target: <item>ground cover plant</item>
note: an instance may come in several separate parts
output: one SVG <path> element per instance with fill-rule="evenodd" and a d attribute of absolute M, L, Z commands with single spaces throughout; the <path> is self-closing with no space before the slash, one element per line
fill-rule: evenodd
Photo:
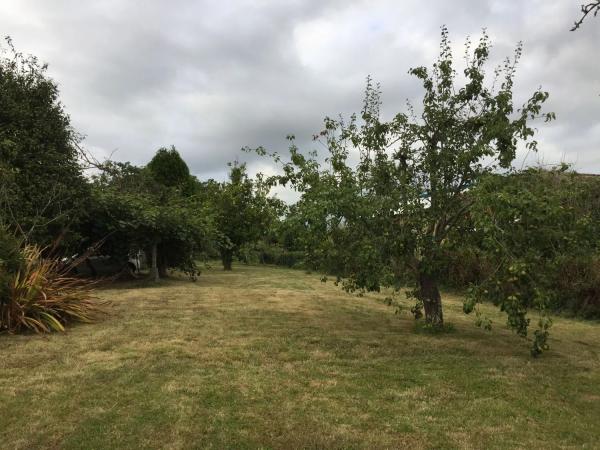
<path fill-rule="evenodd" d="M 415 323 L 403 299 L 404 312 L 395 316 L 383 302 L 383 294 L 355 297 L 298 270 L 240 265 L 232 273 L 216 268 L 204 272 L 196 283 L 172 278 L 158 283 L 114 284 L 98 292 L 101 298 L 113 301 L 112 318 L 90 326 L 73 326 L 64 334 L 3 336 L 0 344 L 0 441 L 4 448 L 252 448 L 569 448 L 591 446 L 600 438 L 600 324 L 556 318 L 549 351 L 542 358 L 530 359 L 528 346 L 506 328 L 497 325 L 489 333 L 474 326 L 471 317 L 462 315 L 462 298 L 444 294 L 446 320 L 455 330 L 443 337 L 414 329 Z M 492 320 L 502 323 L 502 316 L 493 306 L 481 305 Z"/>
<path fill-rule="evenodd" d="M 93 292 L 96 282 L 89 279 L 75 277 L 70 274 L 70 267 L 56 258 L 45 258 L 40 248 L 33 246 L 26 246 L 18 251 L 21 259 L 18 266 L 1 278 L 4 285 L 0 297 L 0 332 L 16 333 L 26 331 L 41 333 L 55 331 L 65 331 L 65 325 L 74 322 L 92 323 L 104 315 L 106 303 L 96 299 Z M 0 267 L 0 271 L 5 271 L 5 267 Z"/>

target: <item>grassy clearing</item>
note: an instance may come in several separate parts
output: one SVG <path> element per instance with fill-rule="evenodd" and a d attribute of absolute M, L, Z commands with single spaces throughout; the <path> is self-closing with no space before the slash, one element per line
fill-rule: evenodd
<path fill-rule="evenodd" d="M 0 336 L 0 448 L 56 447 L 61 448 L 399 448 L 523 448 L 596 447 L 600 437 L 600 324 L 556 318 L 551 341 L 552 350 L 539 359 L 530 359 L 528 344 L 504 328 L 504 319 L 492 308 L 483 308 L 495 320 L 492 333 L 475 328 L 472 317 L 464 317 L 458 297 L 445 296 L 446 318 L 456 329 L 445 336 L 417 333 L 410 315 L 396 316 L 374 296 L 356 298 L 299 271 L 276 268 L 237 266 L 231 274 L 215 269 L 205 272 L 197 283 L 173 279 L 156 286 L 119 285 L 101 291 L 100 297 L 114 301 L 112 316 L 99 324 L 74 326 L 67 333 L 41 336 Z"/>

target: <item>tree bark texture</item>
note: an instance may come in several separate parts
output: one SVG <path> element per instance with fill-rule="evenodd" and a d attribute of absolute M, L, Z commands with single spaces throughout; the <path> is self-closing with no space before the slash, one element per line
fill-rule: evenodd
<path fill-rule="evenodd" d="M 232 270 L 232 267 L 233 253 L 231 250 L 227 249 L 222 249 L 221 252 L 222 261 L 224 270 L 228 271 Z"/>
<path fill-rule="evenodd" d="M 159 279 L 159 273 L 157 265 L 157 243 L 153 243 L 152 248 L 152 261 L 151 274 L 154 281 L 158 281 Z"/>
<path fill-rule="evenodd" d="M 421 272 L 418 277 L 419 291 L 419 298 L 423 303 L 426 322 L 437 327 L 443 326 L 443 317 L 441 297 L 439 290 L 437 279 L 429 274 Z"/>

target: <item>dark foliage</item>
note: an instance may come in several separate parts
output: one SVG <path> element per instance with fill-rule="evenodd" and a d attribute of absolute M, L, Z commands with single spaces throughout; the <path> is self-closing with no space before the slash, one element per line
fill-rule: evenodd
<path fill-rule="evenodd" d="M 0 219 L 9 225 L 11 229 L 29 242 L 47 246 L 61 236 L 64 245 L 78 241 L 78 235 L 71 232 L 84 214 L 89 191 L 78 161 L 78 143 L 80 139 L 71 126 L 69 118 L 60 102 L 57 84 L 46 75 L 46 67 L 33 56 L 25 57 L 14 49 L 11 41 L 7 38 L 7 48 L 1 49 L 0 62 L 0 154 Z"/>

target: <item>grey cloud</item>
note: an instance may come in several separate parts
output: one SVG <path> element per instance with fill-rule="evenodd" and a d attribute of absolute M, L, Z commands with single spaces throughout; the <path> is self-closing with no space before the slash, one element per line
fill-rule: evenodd
<path fill-rule="evenodd" d="M 264 145 L 279 152 L 285 149 L 287 133 L 295 134 L 301 147 L 314 148 L 310 137 L 320 129 L 323 116 L 360 110 L 365 76 L 369 74 L 382 83 L 385 115 L 401 111 L 407 98 L 418 103 L 420 86 L 406 74 L 409 67 L 430 65 L 437 52 L 440 25 L 447 24 L 458 52 L 467 34 L 476 40 L 482 27 L 486 27 L 495 45 L 493 54 L 499 58 L 511 54 L 517 41 L 524 40 L 525 51 L 517 77 L 517 98 L 522 100 L 540 85 L 552 93 L 547 107 L 556 112 L 559 121 L 548 126 L 540 125 L 541 159 L 564 158 L 586 172 L 600 172 L 600 68 L 597 64 L 600 20 L 589 19 L 576 34 L 568 31 L 578 12 L 577 5 L 561 1 L 429 1 L 306 1 L 272 2 L 266 1 L 206 2 L 186 1 L 78 1 L 7 0 L 0 7 L 0 33 L 12 36 L 18 49 L 36 55 L 50 64 L 50 73 L 60 83 L 63 100 L 76 128 L 87 136 L 86 145 L 101 156 L 118 149 L 113 157 L 144 165 L 159 146 L 176 144 L 194 173 L 202 178 L 226 175 L 226 162 L 237 158 L 248 161 L 251 167 L 264 169 L 269 162 L 239 152 L 240 147 Z"/>

